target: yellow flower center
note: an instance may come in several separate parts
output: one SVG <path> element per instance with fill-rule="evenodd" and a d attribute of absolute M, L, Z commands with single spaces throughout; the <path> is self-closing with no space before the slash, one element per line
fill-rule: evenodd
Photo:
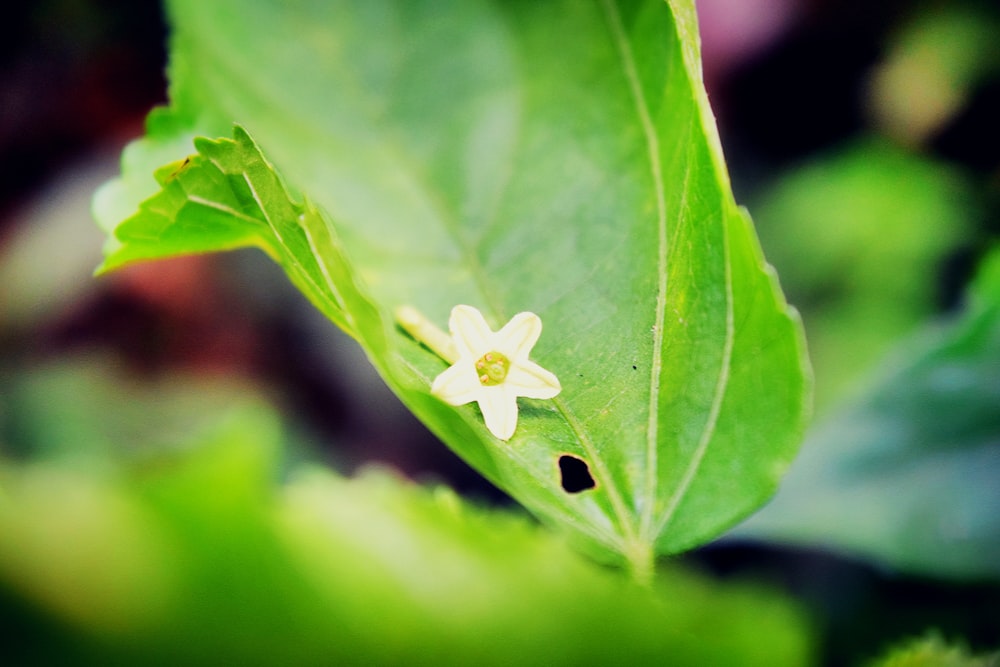
<path fill-rule="evenodd" d="M 485 386 L 495 386 L 503 383 L 508 373 L 510 366 L 510 360 L 504 355 L 497 352 L 488 352 L 479 359 L 476 363 L 476 367 L 480 382 Z"/>

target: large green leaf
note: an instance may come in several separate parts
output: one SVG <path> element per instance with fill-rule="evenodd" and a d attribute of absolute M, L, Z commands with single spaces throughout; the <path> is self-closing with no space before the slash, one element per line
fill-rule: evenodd
<path fill-rule="evenodd" d="M 985 265 L 971 295 L 968 311 L 958 322 L 930 329 L 895 354 L 867 393 L 823 423 L 807 438 L 803 451 L 772 503 L 735 531 L 736 535 L 771 539 L 789 543 L 817 544 L 881 560 L 904 570 L 965 579 L 1000 577 L 1000 403 L 1000 253 L 994 253 Z"/>
<path fill-rule="evenodd" d="M 763 502 L 794 455 L 806 410 L 808 383 L 801 333 L 760 253 L 751 224 L 733 200 L 700 75 L 694 5 L 680 2 L 351 2 L 302 4 L 173 1 L 170 6 L 173 25 L 171 110 L 158 114 L 149 130 L 158 146 L 193 131 L 212 137 L 228 136 L 233 120 L 248 128 L 287 181 L 310 198 L 300 205 L 288 197 L 248 136 L 198 144 L 200 154 L 117 232 L 106 267 L 146 257 L 255 244 L 271 253 L 324 312 L 358 339 L 391 388 L 454 450 L 538 515 L 567 530 L 599 557 L 626 561 L 648 574 L 652 553 L 674 553 L 709 539 Z M 523 401 L 518 431 L 507 444 L 490 436 L 475 405 L 452 409 L 429 395 L 430 382 L 447 365 L 392 326 L 388 314 L 409 303 L 443 326 L 454 304 L 476 305 L 497 328 L 519 310 L 539 313 L 546 327 L 533 358 L 559 376 L 564 390 L 554 401 Z M 597 487 L 574 495 L 563 489 L 557 461 L 565 453 L 586 461 Z M 140 201 L 156 191 L 155 183 L 120 182 L 98 200 L 97 215 L 106 218 L 106 199 Z M 163 161 L 137 144 L 126 157 L 126 173 L 150 169 Z M 167 252 L 148 243 L 154 237 L 170 244 Z"/>

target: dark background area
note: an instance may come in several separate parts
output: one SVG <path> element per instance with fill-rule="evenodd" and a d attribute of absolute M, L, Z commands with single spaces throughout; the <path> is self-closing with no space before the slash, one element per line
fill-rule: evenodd
<path fill-rule="evenodd" d="M 509 502 L 439 443 L 372 376 L 359 350 L 325 323 L 262 257 L 239 252 L 231 256 L 182 259 L 137 267 L 79 286 L 75 296 L 0 324 L 0 367 L 9 373 L 65 355 L 99 351 L 135 377 L 150 378 L 179 369 L 210 375 L 238 374 L 259 383 L 316 447 L 316 453 L 347 473 L 370 460 L 387 462 L 416 479 L 441 479 L 465 494 L 494 503 Z M 88 168 L 109 178 L 124 142 L 141 135 L 146 112 L 166 100 L 164 19 L 157 2 L 55 0 L 11 5 L 0 27 L 0 259 L 32 232 L 33 211 L 61 188 L 70 188 Z M 899 0 L 874 4 L 857 0 L 718 0 L 701 4 L 707 81 L 738 200 L 751 203 L 780 173 L 861 134 L 888 133 L 870 113 L 868 84 L 873 70 L 884 57 L 889 37 L 910 17 L 930 4 Z M 819 551 L 722 544 L 706 547 L 688 558 L 721 577 L 754 576 L 775 584 L 804 601 L 819 626 L 826 665 L 852 664 L 881 652 L 888 644 L 935 629 L 980 651 L 1000 647 L 1000 586 L 976 582 L 961 585 L 912 576 Z M 978 192 L 980 205 L 972 233 L 949 250 L 931 277 L 939 313 L 955 307 L 988 237 L 1000 231 L 1000 76 L 975 84 L 967 101 L 938 128 L 912 141 L 910 149 L 960 169 Z M 81 207 L 74 222 L 98 252 L 102 234 Z M 996 3 L 969 3 L 968 7 L 997 17 Z M 795 284 L 784 283 L 793 303 L 798 303 Z M 8 287 L 0 283 L 0 319 Z M 767 252 L 766 220 L 758 220 Z"/>

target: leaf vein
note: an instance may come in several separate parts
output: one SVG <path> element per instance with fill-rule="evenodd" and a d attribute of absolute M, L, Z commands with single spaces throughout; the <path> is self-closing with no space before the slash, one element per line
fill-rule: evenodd
<path fill-rule="evenodd" d="M 283 250 L 286 257 L 299 275 L 313 286 L 316 294 L 323 294 L 324 292 L 320 286 L 288 245 L 278 226 L 272 219 L 250 175 L 244 171 L 241 175 L 246 183 L 263 216 L 266 223 Z M 333 282 L 326 269 L 310 234 L 304 225 L 300 225 L 310 245 L 311 250 L 317 258 L 318 263 L 333 297 L 335 307 L 343 313 L 353 332 L 354 328 L 353 316 L 343 306 L 343 298 L 333 286 Z"/>
<path fill-rule="evenodd" d="M 662 358 L 663 336 L 666 307 L 668 238 L 667 233 L 666 207 L 659 139 L 640 80 L 635 59 L 615 0 L 604 0 L 603 5 L 612 35 L 618 50 L 625 76 L 630 90 L 647 147 L 649 167 L 656 197 L 657 251 L 657 278 L 652 357 L 650 370 L 649 411 L 646 433 L 646 460 L 643 504 L 639 533 L 645 540 L 652 541 L 648 531 L 653 511 L 657 484 L 658 432 L 658 404 L 663 362 Z"/>
<path fill-rule="evenodd" d="M 726 310 L 725 335 L 722 358 L 711 405 L 698 444 L 681 480 L 656 526 L 655 534 L 661 534 L 673 517 L 700 469 L 709 445 L 714 435 L 729 381 L 735 337 L 735 329 L 730 239 L 727 225 L 723 221 L 723 250 Z"/>

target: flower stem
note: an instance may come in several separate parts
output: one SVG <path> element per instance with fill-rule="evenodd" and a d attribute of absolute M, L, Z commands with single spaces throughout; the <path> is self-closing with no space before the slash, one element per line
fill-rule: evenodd
<path fill-rule="evenodd" d="M 456 363 L 458 357 L 458 353 L 450 336 L 438 327 L 415 308 L 411 306 L 405 305 L 396 309 L 395 316 L 398 324 L 412 337 L 450 364 Z"/>

